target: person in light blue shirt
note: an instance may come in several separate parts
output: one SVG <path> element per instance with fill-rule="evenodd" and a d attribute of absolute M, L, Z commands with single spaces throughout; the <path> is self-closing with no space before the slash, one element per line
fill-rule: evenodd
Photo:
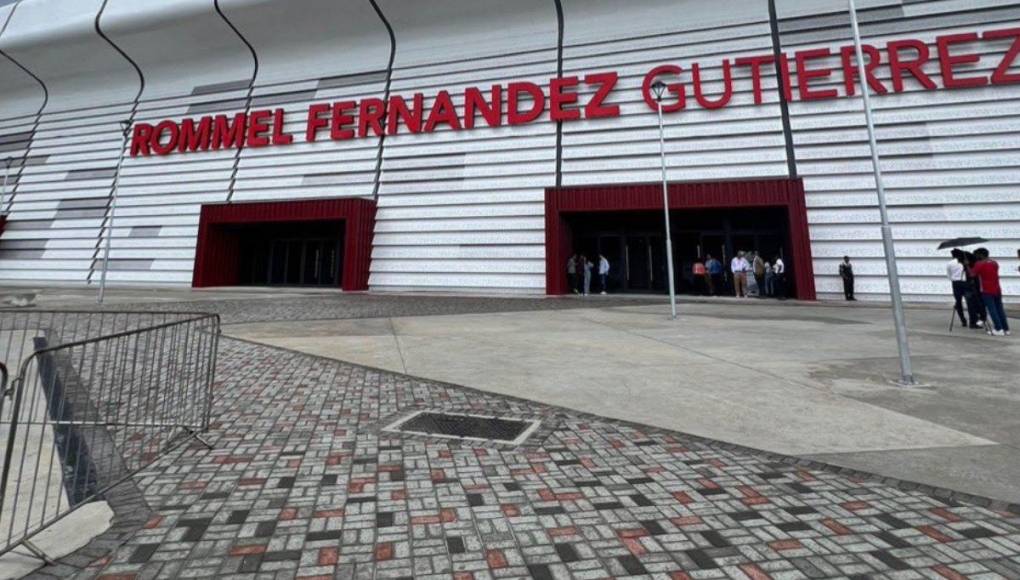
<path fill-rule="evenodd" d="M 723 288 L 723 277 L 724 269 L 721 262 L 710 254 L 706 254 L 706 264 L 708 275 L 709 294 L 715 295 Z"/>

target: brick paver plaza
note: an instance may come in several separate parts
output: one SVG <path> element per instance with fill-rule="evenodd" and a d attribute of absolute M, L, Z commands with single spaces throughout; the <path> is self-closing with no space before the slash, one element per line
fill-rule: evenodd
<path fill-rule="evenodd" d="M 206 578 L 596 578 L 619 577 L 696 578 L 1020 578 L 1020 516 L 908 490 L 873 478 L 853 478 L 837 471 L 672 432 L 644 428 L 561 409 L 225 338 L 221 342 L 209 451 L 197 444 L 163 458 L 134 480 L 152 511 L 141 528 L 131 532 L 109 555 L 93 560 L 79 576 L 105 579 L 201 577 Z M 421 408 L 542 420 L 541 428 L 520 447 L 380 432 L 384 425 Z"/>

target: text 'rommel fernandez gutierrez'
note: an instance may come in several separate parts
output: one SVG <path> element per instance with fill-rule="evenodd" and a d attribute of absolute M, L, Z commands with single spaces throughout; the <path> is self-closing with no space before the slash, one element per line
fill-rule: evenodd
<path fill-rule="evenodd" d="M 312 104 L 304 112 L 304 141 L 345 140 L 387 135 L 429 133 L 439 129 L 455 131 L 528 124 L 538 121 L 565 122 L 621 116 L 621 105 L 614 97 L 622 78 L 619 72 L 600 72 L 581 75 L 557 77 L 542 85 L 527 80 L 493 85 L 484 89 L 470 86 L 454 95 L 443 89 L 427 99 L 423 93 Z M 720 109 L 733 103 L 737 94 L 755 106 L 764 104 L 768 95 L 802 101 L 825 100 L 855 95 L 858 83 L 854 46 L 844 46 L 837 49 L 819 48 L 787 53 L 725 58 L 709 72 L 701 63 L 660 65 L 644 74 L 640 88 L 643 101 L 653 112 L 658 106 L 650 90 L 653 83 L 660 79 L 668 88 L 662 102 L 663 113 L 683 112 L 693 102 L 702 109 Z M 916 39 L 890 41 L 882 47 L 864 45 L 866 83 L 875 94 L 916 90 L 960 89 L 1020 83 L 1020 72 L 1015 70 L 1020 52 L 1020 27 L 937 37 L 932 45 Z M 256 148 L 294 143 L 295 135 L 285 130 L 288 115 L 300 114 L 277 108 L 185 119 L 134 124 L 130 148 L 131 157 L 239 148 Z M 1004 52 L 991 63 L 981 43 L 994 43 Z M 764 87 L 763 78 L 778 78 L 779 87 Z"/>

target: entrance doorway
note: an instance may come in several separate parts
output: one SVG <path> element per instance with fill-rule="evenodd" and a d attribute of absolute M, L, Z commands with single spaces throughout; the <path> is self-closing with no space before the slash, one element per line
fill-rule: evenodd
<path fill-rule="evenodd" d="M 709 254 L 726 265 L 737 251 L 755 251 L 771 261 L 776 256 L 785 257 L 788 228 L 786 213 L 782 208 L 735 208 L 703 210 L 672 210 L 670 214 L 676 290 L 680 293 L 704 293 L 707 287 L 693 275 L 695 261 L 706 259 Z M 594 261 L 601 253 L 610 263 L 609 292 L 659 293 L 668 291 L 668 283 L 663 216 L 661 212 L 634 211 L 609 214 L 602 212 L 581 212 L 568 215 L 564 218 L 573 236 L 573 248 Z"/>
<path fill-rule="evenodd" d="M 338 286 L 341 272 L 344 222 L 288 223 L 254 226 L 239 226 L 238 233 L 241 239 L 240 264 L 240 284 L 262 286 Z"/>
<path fill-rule="evenodd" d="M 756 251 L 768 259 L 782 258 L 786 269 L 785 284 L 788 296 L 809 300 L 815 299 L 815 293 L 803 185 L 799 178 L 751 181 L 669 184 L 670 216 L 676 283 L 679 292 L 704 292 L 704 283 L 693 275 L 693 265 L 710 254 L 721 262 L 725 273 L 729 271 L 729 261 L 739 251 Z M 548 294 L 558 294 L 570 292 L 565 266 L 572 253 L 583 253 L 596 264 L 599 253 L 610 261 L 609 292 L 660 293 L 668 289 L 662 189 L 658 184 L 635 185 L 552 188 L 546 190 L 546 280 Z"/>
<path fill-rule="evenodd" d="M 346 291 L 367 290 L 376 205 L 373 200 L 358 198 L 335 198 L 315 200 L 222 204 L 202 206 L 195 259 L 193 287 L 249 285 L 339 287 Z"/>

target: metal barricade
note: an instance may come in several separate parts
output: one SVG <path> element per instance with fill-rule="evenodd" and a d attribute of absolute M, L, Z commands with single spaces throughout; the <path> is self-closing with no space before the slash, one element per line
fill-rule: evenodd
<path fill-rule="evenodd" d="M 84 505 L 97 499 L 171 450 L 195 438 L 208 429 L 220 322 L 217 314 L 87 311 L 0 311 L 0 378 L 3 382 L 0 400 L 0 556 L 21 544 L 45 560 L 45 556 L 31 542 L 32 537 Z M 7 383 L 7 369 L 17 374 Z"/>

